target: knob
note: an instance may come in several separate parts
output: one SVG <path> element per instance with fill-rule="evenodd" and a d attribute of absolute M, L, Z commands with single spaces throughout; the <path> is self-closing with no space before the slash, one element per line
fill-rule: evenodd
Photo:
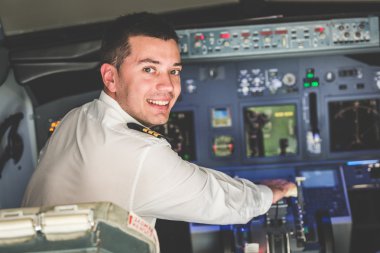
<path fill-rule="evenodd" d="M 269 88 L 272 92 L 274 92 L 278 89 L 282 87 L 282 83 L 279 79 L 275 78 L 273 79 L 272 79 L 270 83 Z"/>
<path fill-rule="evenodd" d="M 335 80 L 335 76 L 334 72 L 330 71 L 326 73 L 325 76 L 325 80 L 328 82 L 333 82 Z"/>
<path fill-rule="evenodd" d="M 210 77 L 214 79 L 218 76 L 218 73 L 217 68 L 213 68 L 215 67 L 211 68 L 210 68 L 208 72 L 209 76 Z"/>
<path fill-rule="evenodd" d="M 287 86 L 293 86 L 296 82 L 296 76 L 292 73 L 286 73 L 283 77 L 282 82 Z"/>

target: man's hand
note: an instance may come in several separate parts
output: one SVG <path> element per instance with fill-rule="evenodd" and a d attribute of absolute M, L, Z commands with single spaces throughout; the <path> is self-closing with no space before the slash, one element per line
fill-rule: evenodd
<path fill-rule="evenodd" d="M 276 203 L 276 202 L 284 197 L 296 197 L 297 195 L 297 188 L 295 184 L 291 182 L 281 179 L 275 179 L 271 180 L 266 180 L 260 183 L 267 186 L 272 190 L 273 194 L 273 198 L 272 203 Z"/>

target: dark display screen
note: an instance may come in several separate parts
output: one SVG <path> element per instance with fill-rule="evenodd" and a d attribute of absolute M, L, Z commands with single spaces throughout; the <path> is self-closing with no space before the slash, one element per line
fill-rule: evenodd
<path fill-rule="evenodd" d="M 380 99 L 367 99 L 365 100 L 355 100 L 330 102 L 328 106 L 329 108 L 330 132 L 330 147 L 332 152 L 347 151 L 367 150 L 376 149 L 380 149 L 380 120 L 379 109 Z"/>
<path fill-rule="evenodd" d="M 196 160 L 195 149 L 194 121 L 193 111 L 182 111 L 180 112 L 171 112 L 168 122 L 166 124 L 152 128 L 154 130 L 160 133 L 166 137 L 171 145 L 172 149 L 178 153 L 184 160 L 192 161 Z"/>
<path fill-rule="evenodd" d="M 296 113 L 296 105 L 292 104 L 286 104 L 282 105 L 256 106 L 244 107 L 244 128 L 246 148 L 246 155 L 248 158 L 253 157 L 265 157 L 293 155 L 297 153 Z"/>

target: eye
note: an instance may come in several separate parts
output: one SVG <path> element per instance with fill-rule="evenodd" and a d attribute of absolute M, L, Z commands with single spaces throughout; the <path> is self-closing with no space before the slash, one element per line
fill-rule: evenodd
<path fill-rule="evenodd" d="M 175 70 L 171 70 L 170 73 L 173 75 L 179 76 L 181 72 L 181 70 L 179 69 L 173 69 Z"/>
<path fill-rule="evenodd" d="M 149 73 L 154 73 L 156 70 L 152 67 L 144 67 L 143 70 L 144 72 Z"/>

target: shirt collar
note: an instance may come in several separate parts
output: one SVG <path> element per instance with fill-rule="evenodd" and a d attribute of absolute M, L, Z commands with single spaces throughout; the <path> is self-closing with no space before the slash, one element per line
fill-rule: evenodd
<path fill-rule="evenodd" d="M 125 111 L 122 109 L 118 102 L 107 94 L 102 90 L 100 95 L 99 100 L 105 103 L 109 106 L 113 108 L 118 114 L 120 116 L 121 116 L 124 121 L 128 123 L 131 122 L 138 123 L 136 124 L 142 125 L 141 123 L 131 116 Z"/>

